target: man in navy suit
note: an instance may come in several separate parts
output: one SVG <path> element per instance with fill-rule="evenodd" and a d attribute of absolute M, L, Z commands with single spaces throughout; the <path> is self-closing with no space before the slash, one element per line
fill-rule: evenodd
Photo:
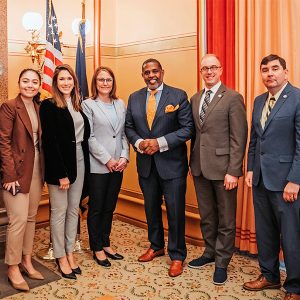
<path fill-rule="evenodd" d="M 150 247 L 138 260 L 142 262 L 147 262 L 158 256 L 164 255 L 164 233 L 161 206 L 164 198 L 166 204 L 168 220 L 168 253 L 172 262 L 169 272 L 169 276 L 174 277 L 182 274 L 183 263 L 187 254 L 185 240 L 185 206 L 186 178 L 188 170 L 187 151 L 186 142 L 192 137 L 194 130 L 191 108 L 186 93 L 182 90 L 163 84 L 164 71 L 159 61 L 155 59 L 147 59 L 142 66 L 142 76 L 147 86 L 130 95 L 128 103 L 125 127 L 127 138 L 137 152 L 137 169 L 139 177 L 139 183 L 144 197 Z M 151 122 L 148 116 L 152 109 L 153 116 Z M 155 108 L 150 107 L 153 100 Z"/>
<path fill-rule="evenodd" d="M 287 275 L 284 285 L 286 292 L 284 300 L 300 300 L 300 204 L 299 195 L 300 173 L 300 89 L 292 86 L 288 81 L 288 73 L 285 60 L 277 55 L 272 54 L 262 59 L 260 69 L 263 82 L 268 91 L 255 99 L 253 112 L 251 134 L 248 156 L 248 172 L 246 178 L 246 182 L 249 187 L 253 187 L 253 197 L 255 213 L 258 256 L 261 271 L 261 275 L 256 280 L 244 283 L 244 289 L 256 291 L 267 289 L 277 289 L 281 288 L 279 266 L 279 253 L 281 244 L 283 250 Z"/>

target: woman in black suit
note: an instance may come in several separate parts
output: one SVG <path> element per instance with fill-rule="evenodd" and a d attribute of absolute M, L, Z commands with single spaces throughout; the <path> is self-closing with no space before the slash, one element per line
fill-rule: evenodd
<path fill-rule="evenodd" d="M 43 130 L 42 139 L 45 158 L 45 180 L 48 186 L 51 206 L 51 216 L 50 220 L 51 228 L 51 236 L 53 244 L 54 254 L 59 268 L 63 277 L 70 279 L 76 279 L 76 274 L 81 274 L 81 271 L 73 256 L 73 252 L 77 229 L 79 204 L 84 189 L 86 189 L 85 180 L 86 176 L 89 172 L 89 159 L 88 140 L 90 133 L 89 121 L 82 111 L 77 78 L 72 68 L 68 65 L 61 65 L 56 68 L 54 72 L 52 87 L 53 98 L 47 99 L 42 102 L 40 110 L 41 125 Z"/>

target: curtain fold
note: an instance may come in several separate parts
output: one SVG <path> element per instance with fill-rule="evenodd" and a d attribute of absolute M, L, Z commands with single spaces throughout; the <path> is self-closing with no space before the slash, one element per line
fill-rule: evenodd
<path fill-rule="evenodd" d="M 266 90 L 261 81 L 259 65 L 262 58 L 272 53 L 277 54 L 286 59 L 289 72 L 289 81 L 296 86 L 300 87 L 300 43 L 297 30 L 300 26 L 300 0 L 198 0 L 198 66 L 201 56 L 206 53 L 214 53 L 219 56 L 224 68 L 224 75 L 221 80 L 227 85 L 237 90 L 244 96 L 248 123 L 250 133 L 252 113 L 254 98 Z M 257 254 L 254 211 L 252 197 L 252 190 L 247 187 L 244 181 L 244 177 L 240 177 L 239 183 L 237 209 L 236 246 L 241 250 L 253 254 Z M 198 86 L 202 85 L 198 69 Z M 207 48 L 200 46 L 207 43 Z M 248 161 L 245 157 L 245 166 Z M 202 20 L 206 20 L 205 25 Z"/>
<path fill-rule="evenodd" d="M 236 89 L 244 96 L 247 113 L 247 117 L 250 135 L 251 120 L 254 100 L 254 98 L 266 90 L 262 83 L 261 79 L 259 66 L 262 58 L 272 53 L 277 54 L 286 59 L 289 72 L 289 81 L 299 87 L 300 85 L 300 44 L 297 31 L 300 26 L 300 1 L 296 0 L 236 0 L 235 14 L 236 26 L 236 41 L 235 73 Z M 247 251 L 253 254 L 257 253 L 255 233 L 254 215 L 252 197 L 252 192 L 244 182 L 239 190 L 239 196 L 237 216 L 237 235 L 236 244 L 240 250 Z"/>
<path fill-rule="evenodd" d="M 226 85 L 231 88 L 235 88 L 235 0 L 206 0 L 206 15 L 207 37 L 207 53 L 214 53 L 219 57 L 221 62 L 223 66 L 223 74 L 221 78 L 222 82 Z"/>

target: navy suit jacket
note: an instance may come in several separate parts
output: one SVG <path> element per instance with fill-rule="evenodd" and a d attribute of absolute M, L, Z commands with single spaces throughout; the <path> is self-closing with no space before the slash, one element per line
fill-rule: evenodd
<path fill-rule="evenodd" d="M 271 191 L 283 191 L 285 186 L 289 181 L 300 185 L 300 90 L 288 83 L 278 99 L 267 120 L 263 131 L 260 122 L 262 111 L 269 93 L 264 93 L 255 99 L 253 112 L 251 134 L 248 155 L 248 171 L 253 171 L 253 185 L 258 186 L 261 173 L 266 188 Z"/>
<path fill-rule="evenodd" d="M 192 137 L 194 131 L 194 127 L 191 109 L 186 93 L 182 90 L 164 84 L 163 90 L 152 126 L 151 131 L 149 128 L 146 115 L 146 109 L 147 87 L 143 88 L 135 92 L 129 96 L 126 118 L 125 129 L 126 134 L 129 141 L 133 146 L 138 139 L 153 139 L 164 136 L 168 144 L 169 150 L 162 152 L 156 152 L 153 156 L 154 160 L 159 176 L 165 180 L 186 176 L 188 171 L 187 152 L 186 142 Z M 140 176 L 147 178 L 150 173 L 152 160 L 150 155 L 142 154 L 137 151 L 137 171 Z M 175 107 L 179 105 L 178 109 L 171 112 L 166 112 L 166 108 L 169 104 Z"/>

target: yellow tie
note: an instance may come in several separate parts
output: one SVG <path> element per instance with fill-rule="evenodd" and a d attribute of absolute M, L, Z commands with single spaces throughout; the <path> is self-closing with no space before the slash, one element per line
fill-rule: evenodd
<path fill-rule="evenodd" d="M 155 115 L 156 111 L 156 100 L 155 95 L 157 92 L 157 90 L 152 90 L 151 89 L 150 94 L 148 101 L 147 114 L 147 119 L 150 130 L 151 129 Z"/>

